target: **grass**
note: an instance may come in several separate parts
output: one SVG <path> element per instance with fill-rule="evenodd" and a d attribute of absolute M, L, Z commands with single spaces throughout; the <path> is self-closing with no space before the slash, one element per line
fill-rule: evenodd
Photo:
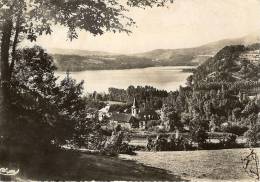
<path fill-rule="evenodd" d="M 146 166 L 142 164 L 138 164 L 134 161 L 129 161 L 120 159 L 116 157 L 111 157 L 96 155 L 82 154 L 74 152 L 64 152 L 64 151 L 57 154 L 54 154 L 42 157 L 32 156 L 27 162 L 20 166 L 20 172 L 16 179 L 18 179 L 26 181 L 31 180 L 38 180 L 36 181 L 49 180 L 98 180 L 102 181 L 107 180 L 172 180 L 179 181 L 183 179 L 178 176 L 171 174 L 165 170 Z"/>
<path fill-rule="evenodd" d="M 199 181 L 224 181 L 253 181 L 254 179 L 249 177 L 242 167 L 243 165 L 241 158 L 249 154 L 249 149 L 226 149 L 224 150 L 211 150 L 189 151 L 155 152 L 137 152 L 137 156 L 121 155 L 118 157 L 111 157 L 98 155 L 84 154 L 76 152 L 64 151 L 43 156 L 32 156 L 26 160 L 19 166 L 20 172 L 16 179 L 25 181 L 32 180 L 42 181 L 43 180 L 97 180 L 101 181 L 110 180 L 130 180 L 134 181 L 145 180 L 151 180 L 155 181 L 159 180 L 180 181 L 186 180 Z M 255 149 L 259 157 L 260 155 L 260 149 Z"/>
<path fill-rule="evenodd" d="M 135 156 L 120 155 L 121 158 L 128 159 L 150 166 L 166 170 L 190 180 L 204 180 L 208 181 L 219 180 L 235 181 L 242 180 L 246 181 L 254 179 L 249 177 L 242 167 L 243 165 L 241 158 L 250 152 L 248 149 L 226 149 L 224 150 L 211 150 L 189 151 L 183 151 L 161 152 L 137 152 L 137 155 Z M 260 158 L 260 149 L 255 149 L 259 156 Z"/>

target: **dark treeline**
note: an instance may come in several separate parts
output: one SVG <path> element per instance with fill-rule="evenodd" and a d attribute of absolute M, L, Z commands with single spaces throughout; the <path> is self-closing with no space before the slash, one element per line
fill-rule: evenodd
<path fill-rule="evenodd" d="M 143 107 L 147 107 L 151 108 L 158 109 L 162 107 L 162 102 L 164 98 L 168 97 L 168 92 L 164 90 L 159 90 L 151 86 L 143 86 L 145 87 L 140 86 L 134 87 L 135 86 L 130 86 L 125 90 L 126 89 L 109 88 L 108 90 L 108 94 L 107 98 L 110 100 L 124 102 L 129 103 L 133 102 L 134 98 L 135 98 L 140 105 L 143 105 Z"/>

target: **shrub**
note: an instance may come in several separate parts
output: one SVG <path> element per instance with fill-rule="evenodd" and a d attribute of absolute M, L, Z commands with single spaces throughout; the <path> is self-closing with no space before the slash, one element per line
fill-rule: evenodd
<path fill-rule="evenodd" d="M 192 148 L 191 144 L 189 142 L 186 138 L 182 137 L 177 138 L 177 139 L 173 136 L 167 137 L 160 135 L 154 140 L 151 139 L 153 138 L 148 138 L 147 150 L 152 151 L 150 150 L 159 151 L 179 151 L 188 150 Z"/>
<path fill-rule="evenodd" d="M 187 139 L 183 137 L 176 138 L 172 136 L 171 135 L 168 139 L 169 146 L 170 150 L 175 151 L 183 151 L 183 150 L 185 151 L 191 149 L 192 149 L 192 145 L 189 143 L 188 139 Z"/>
<path fill-rule="evenodd" d="M 134 147 L 126 143 L 122 143 L 118 148 L 117 152 L 121 154 L 136 155 L 136 153 L 134 151 Z"/>
<path fill-rule="evenodd" d="M 244 126 L 234 125 L 230 125 L 226 127 L 221 128 L 223 129 L 221 130 L 228 133 L 232 133 L 236 135 L 241 136 L 248 130 L 248 127 Z"/>
<path fill-rule="evenodd" d="M 204 144 L 203 144 L 202 148 L 208 150 L 226 149 L 235 148 L 240 148 L 245 146 L 242 144 L 238 144 L 236 141 L 237 136 L 233 134 L 226 134 L 219 137 L 220 142 L 218 143 L 208 143 L 208 142 Z"/>
<path fill-rule="evenodd" d="M 250 147 L 256 147 L 257 145 L 257 143 L 260 138 L 260 126 L 259 124 L 254 126 L 245 133 L 244 136 L 247 137 L 247 145 Z"/>
<path fill-rule="evenodd" d="M 233 148 L 237 146 L 236 140 L 237 138 L 237 136 L 233 134 L 229 134 L 231 135 L 226 135 L 223 140 L 221 140 L 220 144 L 223 145 L 223 148 Z"/>
<path fill-rule="evenodd" d="M 190 123 L 190 136 L 192 140 L 193 141 L 197 143 L 198 143 L 198 147 L 200 148 L 205 144 L 207 139 L 208 139 L 208 133 L 206 132 L 209 128 L 209 124 L 208 121 L 204 120 L 201 120 L 200 117 L 196 117 L 192 119 Z"/>

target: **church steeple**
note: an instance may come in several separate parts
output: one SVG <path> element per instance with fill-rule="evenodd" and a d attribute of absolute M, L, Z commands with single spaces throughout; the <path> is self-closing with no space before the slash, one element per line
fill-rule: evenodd
<path fill-rule="evenodd" d="M 136 99 L 134 97 L 133 106 L 131 107 L 136 107 Z"/>
<path fill-rule="evenodd" d="M 138 115 L 138 108 L 135 97 L 133 103 L 131 110 L 132 116 L 137 117 Z"/>

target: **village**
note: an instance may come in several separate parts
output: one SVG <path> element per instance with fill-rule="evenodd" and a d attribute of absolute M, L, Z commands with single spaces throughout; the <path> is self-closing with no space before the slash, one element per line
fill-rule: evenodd
<path fill-rule="evenodd" d="M 98 115 L 99 121 L 103 120 L 108 119 L 109 121 L 108 125 L 114 128 L 119 125 L 123 128 L 126 129 L 130 130 L 132 129 L 147 130 L 149 125 L 150 126 L 152 122 L 160 121 L 159 123 L 157 122 L 157 125 L 158 129 L 163 129 L 168 130 L 169 128 L 169 123 L 163 122 L 165 121 L 163 108 L 160 110 L 155 110 L 144 107 L 145 108 L 140 108 L 140 107 L 137 103 L 136 99 L 134 98 L 133 104 L 132 104 L 130 113 L 126 113 L 127 111 L 126 109 L 124 113 L 115 112 L 111 112 L 110 109 L 111 106 L 109 104 L 105 107 L 101 109 L 98 111 Z"/>
<path fill-rule="evenodd" d="M 136 146 L 144 146 L 147 151 L 147 146 L 149 142 L 149 138 L 157 138 L 161 135 L 166 136 L 172 136 L 176 139 L 183 136 L 188 136 L 190 131 L 190 124 L 180 121 L 179 125 L 173 122 L 169 115 L 168 111 L 170 107 L 166 104 L 162 105 L 161 109 L 155 109 L 147 107 L 145 103 L 139 104 L 135 97 L 134 98 L 130 108 L 129 107 L 120 112 L 121 111 L 113 111 L 113 105 L 124 105 L 127 103 L 119 102 L 106 102 L 107 104 L 96 112 L 92 111 L 91 113 L 88 113 L 88 118 L 98 118 L 99 122 L 103 123 L 102 128 L 105 130 L 114 130 L 118 127 L 125 131 L 132 133 L 129 141 L 129 144 Z M 220 130 L 220 128 L 230 127 L 230 126 L 238 124 L 235 122 L 236 117 L 234 112 L 231 112 L 226 121 L 222 121 L 220 125 L 215 122 L 220 123 L 220 121 L 215 121 L 214 117 L 206 114 L 204 118 L 208 124 L 206 131 L 209 135 L 208 141 L 221 142 L 221 137 L 231 134 Z M 254 86 L 252 87 L 244 88 L 239 91 L 237 95 L 235 95 L 241 103 L 250 101 L 259 106 L 260 96 L 260 86 Z M 223 85 L 221 87 L 217 92 L 218 97 L 223 98 L 226 92 Z M 235 140 L 240 143 L 246 143 L 245 137 L 237 135 Z M 191 116 L 196 117 L 197 113 L 192 107 L 188 108 L 188 112 Z M 199 93 L 199 91 L 193 91 L 195 95 Z M 257 117 L 260 118 L 260 112 L 258 111 Z M 212 73 L 208 76 L 212 77 Z"/>

